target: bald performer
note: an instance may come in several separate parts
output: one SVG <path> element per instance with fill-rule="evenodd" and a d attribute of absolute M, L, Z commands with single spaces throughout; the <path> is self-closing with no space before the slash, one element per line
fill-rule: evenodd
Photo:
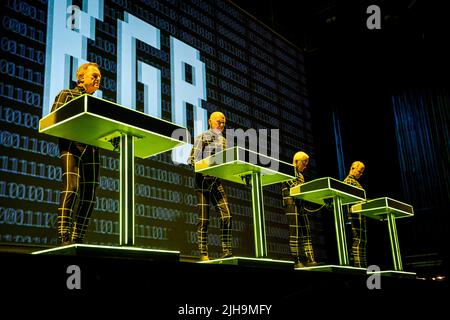
<path fill-rule="evenodd" d="M 221 230 L 221 242 L 223 253 L 221 258 L 232 257 L 231 228 L 231 215 L 226 194 L 220 179 L 212 176 L 204 175 L 200 173 L 195 173 L 195 189 L 197 197 L 198 221 L 197 220 L 198 238 L 198 246 L 200 253 L 200 260 L 205 261 L 209 260 L 208 251 L 208 232 L 210 203 L 212 203 L 216 211 L 220 214 L 221 220 L 220 226 Z M 227 142 L 222 133 L 226 123 L 226 119 L 224 114 L 220 112 L 214 112 L 210 115 L 209 122 L 209 129 L 196 137 L 194 143 L 188 162 L 193 167 L 195 162 L 214 154 L 227 148 Z"/>
<path fill-rule="evenodd" d="M 348 217 L 351 224 L 352 234 L 352 241 L 351 256 L 353 260 L 353 265 L 356 267 L 367 268 L 366 254 L 367 232 L 367 226 L 366 217 L 360 214 L 352 213 L 350 209 L 348 211 Z M 366 166 L 360 161 L 356 161 L 352 163 L 349 174 L 344 180 L 345 183 L 355 186 L 359 188 L 364 189 L 358 181 L 358 180 L 362 175 Z"/>
<path fill-rule="evenodd" d="M 309 156 L 305 152 L 299 151 L 293 156 L 293 165 L 295 168 L 295 172 L 296 178 L 282 183 L 283 207 L 289 224 L 290 236 L 289 245 L 291 254 L 294 261 L 294 268 L 298 268 L 314 266 L 319 264 L 315 260 L 314 252 L 311 239 L 310 230 L 310 225 L 308 217 L 307 206 L 311 206 L 313 205 L 304 200 L 296 199 L 290 196 L 290 188 L 304 183 L 305 181 L 302 173 L 306 168 L 309 162 Z"/>

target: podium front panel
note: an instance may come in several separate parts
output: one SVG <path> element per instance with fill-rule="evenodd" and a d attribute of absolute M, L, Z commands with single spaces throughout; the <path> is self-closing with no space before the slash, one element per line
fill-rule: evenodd
<path fill-rule="evenodd" d="M 294 167 L 288 163 L 245 149 L 238 147 L 231 147 L 199 161 L 195 165 L 195 171 L 202 174 L 209 175 L 240 184 L 246 184 L 245 177 L 254 172 L 260 173 L 261 177 L 261 182 L 263 186 L 290 180 L 295 178 L 294 173 Z"/>
<path fill-rule="evenodd" d="M 356 187 L 335 179 L 328 177 L 313 180 L 291 188 L 290 192 L 291 196 L 311 202 L 322 205 L 325 203 L 325 199 L 332 198 L 335 196 L 339 196 L 342 204 L 358 202 L 366 199 L 365 190 Z"/>
<path fill-rule="evenodd" d="M 113 151 L 114 147 L 109 140 L 119 137 L 122 132 L 134 137 L 134 156 L 144 158 L 169 150 L 186 143 L 170 137 L 175 130 L 179 130 L 180 136 L 187 133 L 186 128 L 161 119 L 156 118 L 139 111 L 135 110 L 86 94 L 72 100 L 40 120 L 39 131 L 53 136 L 83 143 Z"/>
<path fill-rule="evenodd" d="M 386 197 L 382 197 L 355 204 L 351 208 L 352 212 L 361 214 L 373 219 L 379 220 L 386 219 L 387 214 L 392 214 L 396 218 L 412 217 L 414 214 L 413 208 L 411 205 L 401 202 L 397 200 Z"/>

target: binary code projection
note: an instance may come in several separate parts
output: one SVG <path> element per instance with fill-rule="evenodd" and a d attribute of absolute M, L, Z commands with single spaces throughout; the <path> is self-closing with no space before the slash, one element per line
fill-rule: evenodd
<path fill-rule="evenodd" d="M 57 245 L 56 225 L 62 174 L 57 139 L 38 133 L 39 119 L 47 113 L 59 88 L 75 86 L 73 68 L 81 61 L 96 61 L 102 72 L 101 95 L 104 99 L 186 126 L 193 137 L 207 127 L 207 116 L 218 109 L 227 116 L 227 129 L 279 129 L 280 160 L 289 162 L 296 151 L 303 149 L 314 155 L 310 110 L 306 91 L 302 53 L 299 49 L 227 1 L 192 1 L 120 0 L 89 1 L 86 9 L 80 1 L 33 1 L 7 0 L 2 2 L 0 78 L 0 242 L 4 244 L 35 245 Z M 196 199 L 194 191 L 193 172 L 180 157 L 175 162 L 171 151 L 146 159 L 135 159 L 135 181 L 136 247 L 180 250 L 182 255 L 197 255 L 196 238 Z M 91 244 L 119 245 L 119 158 L 117 153 L 101 149 L 101 176 L 95 207 L 85 241 Z M 251 196 L 249 188 L 224 181 L 233 217 L 233 248 L 237 255 L 254 256 Z M 281 192 L 279 184 L 263 188 L 269 258 L 288 257 L 288 231 L 286 219 L 281 208 Z M 220 251 L 219 218 L 212 212 L 209 237 L 209 245 L 212 257 L 218 256 Z M 79 29 L 71 29 L 68 22 L 75 11 L 81 13 Z M 68 28 L 54 28 L 60 19 Z M 316 165 L 312 161 L 310 174 L 314 175 Z M 72 39 L 71 46 L 63 45 L 68 38 Z M 66 6 L 58 9 L 56 3 Z"/>

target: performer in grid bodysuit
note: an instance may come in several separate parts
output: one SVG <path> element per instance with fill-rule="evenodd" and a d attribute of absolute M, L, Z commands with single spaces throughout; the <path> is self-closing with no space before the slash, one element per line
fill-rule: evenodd
<path fill-rule="evenodd" d="M 315 259 L 311 237 L 307 206 L 315 210 L 315 206 L 302 200 L 296 199 L 290 196 L 290 189 L 293 187 L 304 183 L 304 178 L 301 172 L 305 169 L 309 161 L 309 157 L 306 153 L 299 151 L 294 155 L 293 164 L 295 168 L 296 178 L 282 183 L 283 207 L 288 221 L 290 234 L 289 243 L 290 251 L 294 261 L 294 268 L 310 267 L 318 265 Z"/>
<path fill-rule="evenodd" d="M 348 218 L 351 224 L 352 234 L 352 241 L 351 256 L 353 259 L 353 265 L 356 267 L 367 268 L 366 254 L 367 234 L 367 224 L 366 217 L 360 214 L 353 214 L 349 208 L 348 213 Z M 360 178 L 364 171 L 365 166 L 361 161 L 356 161 L 352 163 L 349 174 L 344 180 L 345 183 L 355 186 L 359 188 L 363 189 L 362 185 L 356 180 Z"/>
<path fill-rule="evenodd" d="M 76 243 L 82 243 L 86 231 L 88 227 L 91 214 L 96 201 L 95 196 L 96 189 L 99 183 L 99 155 L 98 148 L 81 143 L 60 138 L 59 140 L 60 158 L 62 161 L 62 171 L 63 188 L 60 197 L 60 206 L 58 209 L 58 236 L 61 245 Z M 66 89 L 61 91 L 56 97 L 51 110 L 54 111 L 66 103 L 86 93 L 91 94 L 97 90 L 100 86 L 101 75 L 97 63 L 86 63 L 79 67 L 77 71 L 77 86 L 73 89 Z"/>
<path fill-rule="evenodd" d="M 216 177 L 195 173 L 195 189 L 197 197 L 198 219 L 197 225 L 198 233 L 198 247 L 200 251 L 200 261 L 209 261 L 207 241 L 208 243 L 208 229 L 210 213 L 210 201 L 214 206 L 216 210 L 220 215 L 221 219 L 220 227 L 221 229 L 221 241 L 223 253 L 222 258 L 232 257 L 231 226 L 231 215 L 226 194 L 220 179 Z M 198 161 L 227 148 L 227 142 L 222 134 L 226 120 L 224 115 L 220 112 L 213 112 L 210 117 L 209 122 L 209 130 L 204 132 L 196 137 L 188 162 L 192 166 Z"/>

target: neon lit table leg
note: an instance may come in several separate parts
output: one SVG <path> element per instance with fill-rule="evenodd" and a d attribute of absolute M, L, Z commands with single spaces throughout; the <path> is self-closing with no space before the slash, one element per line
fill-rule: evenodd
<path fill-rule="evenodd" d="M 349 261 L 346 238 L 345 229 L 344 217 L 342 209 L 342 202 L 340 196 L 334 196 L 333 199 L 334 214 L 334 218 L 336 233 L 339 262 L 339 265 L 344 266 L 349 266 Z"/>
<path fill-rule="evenodd" d="M 134 145 L 133 136 L 126 134 L 121 134 L 120 141 L 120 220 L 119 224 L 120 234 L 120 245 L 129 246 L 134 245 L 134 202 Z"/>
<path fill-rule="evenodd" d="M 261 176 L 259 172 L 252 172 L 251 177 L 251 184 L 253 216 L 254 233 L 255 243 L 255 253 L 257 258 L 267 257 L 267 248 L 265 226 L 263 196 L 261 180 Z"/>
<path fill-rule="evenodd" d="M 400 252 L 400 250 L 397 232 L 396 226 L 395 217 L 392 213 L 388 213 L 387 216 L 390 241 L 394 267 L 396 271 L 402 271 L 403 269 Z"/>

